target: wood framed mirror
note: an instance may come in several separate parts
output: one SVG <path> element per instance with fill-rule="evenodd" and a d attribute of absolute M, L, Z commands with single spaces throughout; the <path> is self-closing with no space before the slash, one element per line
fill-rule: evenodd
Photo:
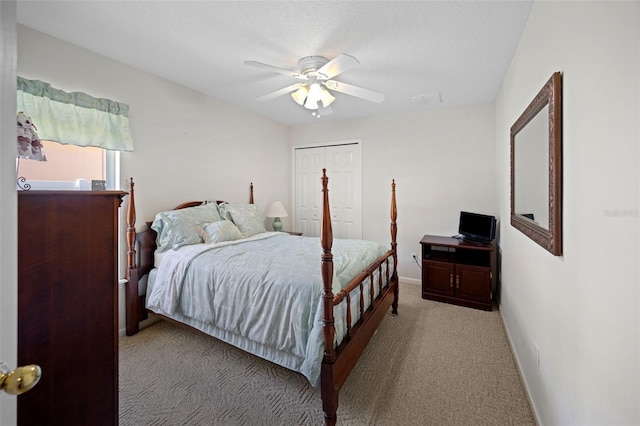
<path fill-rule="evenodd" d="M 541 246 L 556 256 L 562 255 L 562 94 L 562 78 L 560 73 L 556 71 L 513 125 L 510 132 L 511 158 L 511 224 Z"/>

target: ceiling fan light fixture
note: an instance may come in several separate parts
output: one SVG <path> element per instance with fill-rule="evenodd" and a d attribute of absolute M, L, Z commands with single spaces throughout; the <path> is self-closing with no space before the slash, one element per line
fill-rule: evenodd
<path fill-rule="evenodd" d="M 304 104 L 309 92 L 309 90 L 308 85 L 303 85 L 297 90 L 291 94 L 291 95 L 295 102 L 302 106 Z"/>
<path fill-rule="evenodd" d="M 323 88 L 322 89 L 320 100 L 322 101 L 322 103 L 325 108 L 332 104 L 335 99 L 335 98 L 327 89 Z"/>
<path fill-rule="evenodd" d="M 332 113 L 331 105 L 336 99 L 332 92 L 335 91 L 372 102 L 379 103 L 385 101 L 385 95 L 374 91 L 333 80 L 334 77 L 359 64 L 358 60 L 352 56 L 345 54 L 340 54 L 330 61 L 320 56 L 310 56 L 304 57 L 298 61 L 299 72 L 293 71 L 254 61 L 245 61 L 246 65 L 270 70 L 305 82 L 291 85 L 256 99 L 261 102 L 273 99 L 284 94 L 291 94 L 293 100 L 298 104 L 311 111 L 314 117 L 324 116 Z"/>
<path fill-rule="evenodd" d="M 321 86 L 316 81 L 309 86 L 308 96 L 304 105 L 305 108 L 314 110 L 318 108 L 318 103 L 322 98 L 323 95 Z"/>
<path fill-rule="evenodd" d="M 316 101 L 310 97 L 308 97 L 304 105 L 305 108 L 308 109 L 312 110 L 316 110 L 318 107 L 317 101 Z"/>

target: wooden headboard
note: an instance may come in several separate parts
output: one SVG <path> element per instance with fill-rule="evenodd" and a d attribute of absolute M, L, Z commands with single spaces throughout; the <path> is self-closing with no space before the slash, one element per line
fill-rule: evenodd
<path fill-rule="evenodd" d="M 192 207 L 198 206 L 204 203 L 206 203 L 206 201 L 187 201 L 189 202 L 182 203 L 179 205 L 173 208 L 172 210 L 177 210 Z M 250 191 L 249 202 L 250 204 L 254 204 L 253 184 L 251 181 L 250 186 Z M 226 202 L 223 200 L 216 200 L 217 205 Z"/>

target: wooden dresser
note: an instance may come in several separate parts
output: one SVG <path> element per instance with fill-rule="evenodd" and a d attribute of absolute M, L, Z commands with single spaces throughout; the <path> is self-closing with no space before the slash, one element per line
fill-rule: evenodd
<path fill-rule="evenodd" d="M 126 192 L 116 191 L 18 191 L 18 360 L 20 365 L 37 364 L 42 367 L 42 379 L 32 390 L 18 397 L 18 425 L 116 425 L 118 421 L 118 253 L 118 209 Z"/>

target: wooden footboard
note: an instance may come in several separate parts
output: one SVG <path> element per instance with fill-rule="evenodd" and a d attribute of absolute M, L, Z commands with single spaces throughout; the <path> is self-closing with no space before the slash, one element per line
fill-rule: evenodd
<path fill-rule="evenodd" d="M 330 211 L 326 169 L 323 169 L 322 183 L 323 207 L 321 242 L 323 250 L 322 259 L 322 276 L 324 287 L 323 303 L 324 309 L 324 331 L 325 349 L 321 372 L 321 394 L 326 425 L 335 425 L 337 420 L 338 395 L 339 391 L 384 317 L 392 306 L 392 314 L 397 315 L 398 293 L 396 235 L 397 237 L 397 211 L 395 195 L 395 181 L 392 181 L 391 218 L 391 250 L 378 259 L 335 296 L 332 291 L 333 257 L 331 251 L 333 238 Z M 334 307 L 341 303 L 347 303 L 346 316 L 347 334 L 337 348 L 334 347 L 335 329 Z M 360 313 L 359 319 L 353 324 L 351 317 L 351 292 L 356 289 L 360 289 L 358 302 Z M 364 310 L 364 283 L 370 279 L 369 308 Z M 374 283 L 374 274 L 377 270 L 378 282 Z M 390 274 L 389 262 L 394 263 Z M 375 295 L 375 285 L 379 286 L 377 295 Z"/>
<path fill-rule="evenodd" d="M 323 168 L 322 184 L 323 198 L 323 209 L 321 241 L 322 248 L 321 269 L 323 284 L 323 318 L 325 349 L 321 371 L 321 395 L 326 425 L 335 425 L 337 419 L 338 397 L 339 391 L 377 328 L 390 309 L 392 314 L 397 314 L 398 300 L 397 251 L 397 213 L 395 193 L 395 180 L 391 184 L 391 249 L 377 260 L 348 284 L 346 288 L 337 294 L 332 293 L 333 257 L 331 250 L 333 242 L 328 191 L 328 178 Z M 139 233 L 135 231 L 136 216 L 135 209 L 134 182 L 131 178 L 129 191 L 130 195 L 127 216 L 127 238 L 128 250 L 127 254 L 126 323 L 126 335 L 133 335 L 139 331 L 139 322 L 147 318 L 143 295 L 139 291 L 140 282 L 154 268 L 154 254 L 156 247 L 156 232 L 150 228 L 152 222 L 146 222 L 146 229 Z M 347 334 L 340 344 L 335 348 L 335 328 L 334 307 L 345 302 Z M 352 321 L 351 314 L 352 303 L 358 303 L 359 315 L 357 321 Z M 176 207 L 183 208 L 198 205 L 203 202 L 188 202 Z M 352 292 L 359 289 L 359 296 L 355 302 L 352 299 Z M 250 203 L 253 203 L 253 183 L 250 187 Z M 369 283 L 369 293 L 365 292 L 365 283 Z"/>

